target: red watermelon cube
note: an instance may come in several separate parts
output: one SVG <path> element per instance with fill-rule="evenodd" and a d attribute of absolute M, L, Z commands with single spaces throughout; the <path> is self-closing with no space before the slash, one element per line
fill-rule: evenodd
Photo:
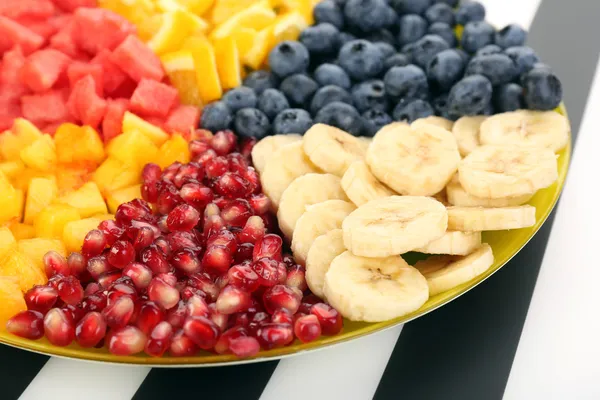
<path fill-rule="evenodd" d="M 44 19 L 53 16 L 56 10 L 54 4 L 49 0 L 2 0 L 0 3 L 0 15 L 2 15 L 12 19 L 18 19 L 24 17 L 28 17 Z"/>
<path fill-rule="evenodd" d="M 11 127 L 14 119 L 21 116 L 21 109 L 19 99 L 22 93 L 14 92 L 12 86 L 8 84 L 2 84 L 0 87 L 0 133 L 5 130 Z"/>
<path fill-rule="evenodd" d="M 49 23 L 44 19 L 41 20 L 37 18 L 23 17 L 16 19 L 18 23 L 26 27 L 47 40 L 56 33 L 58 32 L 59 28 Z"/>
<path fill-rule="evenodd" d="M 136 27 L 123 17 L 111 11 L 98 8 L 79 8 L 74 12 L 75 30 L 75 40 L 79 47 L 91 55 L 96 55 L 101 49 L 114 50 L 128 35 L 136 33 Z"/>
<path fill-rule="evenodd" d="M 97 0 L 53 0 L 56 5 L 63 10 L 67 12 L 71 12 L 75 11 L 78 7 L 97 7 Z"/>
<path fill-rule="evenodd" d="M 95 82 L 96 91 L 99 96 L 103 96 L 103 70 L 101 65 L 81 62 L 75 61 L 68 66 L 67 73 L 70 87 L 73 88 L 77 81 L 87 75 L 91 75 Z"/>
<path fill-rule="evenodd" d="M 141 79 L 130 100 L 130 109 L 135 113 L 144 116 L 150 116 L 162 118 L 166 117 L 171 109 L 179 102 L 179 98 L 177 89 L 162 83 L 148 79 Z"/>
<path fill-rule="evenodd" d="M 96 64 L 101 66 L 104 72 L 103 79 L 103 84 L 104 92 L 109 94 L 113 92 L 123 84 L 128 78 L 127 74 L 110 60 L 111 52 L 103 48 L 91 61 L 91 64 Z"/>
<path fill-rule="evenodd" d="M 68 100 L 67 107 L 73 116 L 84 124 L 92 127 L 97 128 L 105 115 L 107 104 L 103 98 L 99 97 L 96 90 L 94 78 L 90 75 L 86 76 L 78 80 L 72 90 Z"/>
<path fill-rule="evenodd" d="M 20 71 L 24 64 L 26 59 L 22 51 L 20 46 L 16 46 L 16 47 L 9 51 L 3 54 L 2 62 L 0 72 L 0 82 L 8 83 L 12 84 L 20 82 Z"/>
<path fill-rule="evenodd" d="M 194 130 L 198 126 L 200 118 L 200 110 L 198 107 L 189 105 L 179 105 L 171 111 L 164 124 L 164 129 L 170 133 L 176 133 L 174 132 L 185 134 L 191 130 Z"/>
<path fill-rule="evenodd" d="M 51 90 L 45 93 L 23 96 L 21 99 L 21 110 L 24 117 L 29 120 L 33 121 L 37 124 L 45 124 L 55 122 L 61 122 L 69 118 L 70 116 L 66 103 L 66 92 L 63 90 Z"/>
<path fill-rule="evenodd" d="M 129 35 L 112 53 L 110 59 L 131 77 L 134 81 L 138 82 L 145 78 L 157 81 L 161 81 L 164 76 L 164 71 L 160 59 L 139 39 L 133 35 Z"/>
<path fill-rule="evenodd" d="M 57 81 L 59 77 L 66 69 L 71 61 L 69 57 L 60 51 L 53 49 L 43 49 L 31 54 L 27 59 L 21 71 L 21 80 L 35 92 L 43 92 L 51 88 Z"/>
<path fill-rule="evenodd" d="M 77 58 L 78 54 L 81 53 L 77 46 L 75 42 L 74 37 L 75 26 L 73 20 L 68 20 L 62 28 L 55 34 L 50 38 L 50 47 L 60 51 L 69 56 L 73 58 Z"/>
<path fill-rule="evenodd" d="M 122 133 L 122 124 L 124 113 L 128 110 L 129 102 L 127 99 L 119 98 L 121 99 L 109 100 L 107 102 L 107 109 L 102 124 L 102 133 L 105 144 L 107 143 L 112 139 Z"/>
<path fill-rule="evenodd" d="M 0 53 L 7 51 L 19 44 L 25 54 L 29 54 L 38 49 L 44 44 L 44 38 L 26 27 L 4 16 L 0 16 Z"/>
<path fill-rule="evenodd" d="M 54 136 L 54 135 L 60 126 L 66 122 L 71 122 L 69 121 L 66 121 L 62 122 L 56 122 L 45 125 L 40 126 L 39 129 L 44 133 Z"/>

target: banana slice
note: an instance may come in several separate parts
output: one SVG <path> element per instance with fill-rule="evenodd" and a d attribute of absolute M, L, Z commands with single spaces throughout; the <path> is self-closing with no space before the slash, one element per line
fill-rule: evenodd
<path fill-rule="evenodd" d="M 298 220 L 294 229 L 291 244 L 291 248 L 296 261 L 304 265 L 309 250 L 312 244 L 317 237 L 332 230 L 341 228 L 342 222 L 356 207 L 352 203 L 341 200 L 328 200 L 323 202 L 308 206 L 306 210 Z"/>
<path fill-rule="evenodd" d="M 417 310 L 427 301 L 429 294 L 427 282 L 423 275 L 416 269 L 408 264 L 399 256 L 383 258 L 370 258 L 360 257 L 346 251 L 333 260 L 325 276 L 324 294 L 328 302 L 345 317 L 353 321 L 379 322 L 399 317 Z"/>
<path fill-rule="evenodd" d="M 391 196 L 395 194 L 392 190 L 388 188 L 376 179 L 370 171 L 365 161 L 360 160 L 352 163 L 345 172 L 341 180 L 341 185 L 346 194 L 356 206 L 360 206 L 372 200 Z"/>
<path fill-rule="evenodd" d="M 401 194 L 420 196 L 431 196 L 441 191 L 455 172 L 460 161 L 460 157 L 455 139 L 445 129 L 429 124 L 424 124 L 411 127 L 404 123 L 393 123 L 381 129 L 374 138 L 372 143 L 367 152 L 366 161 L 371 171 L 375 177 L 392 189 Z"/>
<path fill-rule="evenodd" d="M 254 167 L 261 174 L 262 174 L 267 161 L 280 147 L 302 140 L 302 136 L 297 134 L 289 134 L 285 135 L 277 135 L 269 136 L 256 143 L 252 150 L 251 155 Z"/>
<path fill-rule="evenodd" d="M 445 206 L 451 205 L 448 202 L 448 200 L 445 189 L 444 191 L 443 189 L 442 191 L 432 196 L 431 197 L 443 204 Z"/>
<path fill-rule="evenodd" d="M 362 147 L 363 146 L 365 153 L 365 155 L 368 148 L 372 142 L 372 138 L 370 137 L 369 137 L 362 136 L 357 138 L 361 143 Z"/>
<path fill-rule="evenodd" d="M 419 126 L 422 124 L 432 124 L 447 130 L 447 131 L 451 132 L 453 128 L 454 122 L 444 118 L 437 116 L 429 116 L 429 117 L 417 119 L 410 126 Z"/>
<path fill-rule="evenodd" d="M 477 231 L 490 231 L 514 229 L 526 228 L 534 225 L 536 221 L 536 208 L 529 205 L 522 206 L 497 208 L 469 207 L 459 207 L 453 206 L 447 208 L 448 214 L 448 230 L 470 232 Z"/>
<path fill-rule="evenodd" d="M 485 145 L 476 149 L 463 159 L 459 167 L 459 179 L 462 186 L 469 194 L 482 198 L 505 198 L 533 194 L 538 190 L 548 187 L 558 179 L 558 173 L 556 156 L 552 150 L 540 148 L 511 146 Z"/>
<path fill-rule="evenodd" d="M 446 192 L 447 200 L 450 205 L 469 207 L 508 207 L 521 205 L 530 201 L 534 194 L 527 194 L 519 196 L 493 199 L 481 198 L 474 196 L 466 192 L 460 183 L 457 175 L 455 175 L 446 187 Z"/>
<path fill-rule="evenodd" d="M 275 210 L 278 208 L 281 197 L 286 188 L 297 178 L 308 173 L 317 173 L 322 172 L 310 160 L 303 151 L 302 142 L 298 141 L 290 144 L 284 145 L 274 152 L 272 156 L 268 158 L 261 175 L 260 174 L 261 184 L 264 192 L 271 200 L 272 205 Z"/>
<path fill-rule="evenodd" d="M 491 247 L 487 244 L 483 244 L 477 250 L 466 256 L 434 256 L 422 261 L 416 263 L 415 268 L 421 272 L 426 278 L 429 288 L 429 295 L 432 296 L 444 292 L 469 281 L 487 271 L 494 262 L 494 256 Z"/>
<path fill-rule="evenodd" d="M 570 127 L 568 119 L 564 116 L 554 111 L 541 111 L 519 110 L 513 112 L 509 112 L 498 114 L 488 118 L 481 126 L 480 133 L 480 139 L 482 144 L 494 144 L 542 147 L 550 149 L 557 153 L 567 145 L 569 139 Z"/>
<path fill-rule="evenodd" d="M 340 185 L 340 178 L 332 174 L 322 174 L 310 173 L 294 180 L 284 192 L 281 198 L 277 215 L 279 226 L 283 234 L 289 239 L 291 239 L 298 220 L 306 210 L 308 206 L 329 200 L 336 199 L 347 201 L 349 200 Z"/>
<path fill-rule="evenodd" d="M 307 255 L 305 267 L 306 279 L 308 286 L 312 292 L 320 298 L 324 298 L 323 289 L 326 274 L 330 267 L 330 265 L 334 258 L 346 251 L 343 241 L 343 234 L 341 229 L 334 229 L 316 238 L 310 248 Z"/>
<path fill-rule="evenodd" d="M 459 151 L 461 156 L 465 157 L 476 148 L 480 146 L 480 130 L 481 124 L 489 117 L 485 116 L 465 116 L 457 120 L 454 124 L 452 131 L 453 134 L 456 139 Z"/>
<path fill-rule="evenodd" d="M 414 250 L 417 252 L 431 254 L 460 255 L 465 255 L 470 254 L 473 250 L 481 245 L 481 232 L 471 232 L 449 231 L 441 237 L 429 243 L 423 247 Z"/>
<path fill-rule="evenodd" d="M 430 197 L 406 196 L 393 196 L 385 198 L 374 200 L 367 203 L 351 213 L 343 222 L 344 243 L 347 249 L 356 255 L 367 257 L 385 257 L 405 253 L 424 246 L 428 243 L 439 238 L 445 233 L 447 226 L 447 211 L 443 204 Z"/>
<path fill-rule="evenodd" d="M 357 138 L 337 128 L 323 124 L 315 124 L 304 134 L 303 143 L 304 150 L 312 162 L 325 172 L 341 177 L 351 163 L 364 158 L 365 154 L 364 144 Z"/>

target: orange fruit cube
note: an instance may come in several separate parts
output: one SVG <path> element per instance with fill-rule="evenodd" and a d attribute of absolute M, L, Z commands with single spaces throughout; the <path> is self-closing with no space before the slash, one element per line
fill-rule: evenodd
<path fill-rule="evenodd" d="M 8 226 L 16 240 L 29 239 L 35 237 L 35 230 L 33 226 L 28 224 L 20 223 L 13 223 Z"/>
<path fill-rule="evenodd" d="M 0 261 L 0 276 L 16 278 L 21 291 L 25 292 L 36 285 L 42 285 L 48 282 L 44 272 L 37 267 L 32 260 L 21 252 L 14 249 L 8 251 Z"/>
<path fill-rule="evenodd" d="M 63 230 L 62 239 L 68 252 L 80 251 L 85 237 L 90 230 L 96 229 L 103 220 L 99 218 L 91 217 L 93 218 L 88 218 L 70 222 L 65 225 Z"/>
<path fill-rule="evenodd" d="M 100 135 L 92 128 L 88 126 L 79 126 L 69 123 L 65 123 L 58 128 L 54 136 L 55 143 L 58 162 L 68 164 L 89 165 L 93 167 L 102 162 L 105 158 L 104 146 Z"/>
<path fill-rule="evenodd" d="M 108 193 L 106 197 L 109 211 L 114 214 L 119 206 L 124 203 L 131 201 L 137 198 L 142 198 L 141 193 L 141 184 L 136 185 L 114 191 Z"/>
<path fill-rule="evenodd" d="M 71 221 L 76 221 L 81 219 L 80 215 L 77 209 L 71 206 L 62 204 L 53 204 L 40 212 L 35 219 L 34 226 L 37 237 L 60 239 L 62 236 L 64 226 Z"/>
<path fill-rule="evenodd" d="M 35 218 L 42 210 L 50 205 L 58 195 L 58 188 L 55 180 L 46 178 L 32 178 L 28 188 L 25 209 L 24 222 L 27 224 L 32 224 Z"/>
<path fill-rule="evenodd" d="M 0 308 L 0 330 L 4 330 L 8 320 L 16 314 L 27 309 L 27 307 L 17 279 L 10 277 L 0 276 L 0 304 L 3 304 Z"/>
<path fill-rule="evenodd" d="M 15 160 L 11 161 L 0 162 L 0 172 L 4 173 L 5 176 L 11 180 L 18 176 L 25 168 L 25 166 L 21 160 Z"/>
<path fill-rule="evenodd" d="M 179 49 L 183 41 L 190 35 L 197 30 L 202 29 L 202 23 L 198 24 L 198 17 L 183 9 L 182 8 L 171 10 L 166 12 L 163 16 L 159 30 L 152 37 L 146 44 L 158 55 Z"/>
<path fill-rule="evenodd" d="M 57 161 L 55 143 L 50 135 L 44 134 L 44 135 L 28 146 L 21 150 L 20 155 L 22 162 L 28 167 L 44 171 L 53 170 Z"/>
<path fill-rule="evenodd" d="M 107 213 L 107 206 L 97 185 L 95 182 L 88 182 L 76 191 L 73 191 L 61 197 L 56 202 L 69 205 L 76 208 L 82 218 L 86 218 L 95 214 L 100 214 Z"/>
<path fill-rule="evenodd" d="M 4 255 L 10 250 L 16 248 L 17 243 L 15 238 L 13 234 L 9 228 L 5 227 L 0 227 L 0 259 Z"/>
<path fill-rule="evenodd" d="M 0 224 L 11 222 L 20 222 L 22 218 L 24 198 L 24 192 L 19 189 L 15 189 L 3 173 L 0 173 Z"/>
<path fill-rule="evenodd" d="M 274 40 L 270 47 L 272 47 L 281 42 L 287 40 L 296 41 L 302 31 L 309 26 L 308 22 L 301 12 L 294 10 L 279 16 L 274 24 L 273 31 Z"/>
<path fill-rule="evenodd" d="M 156 162 L 162 169 L 177 161 L 184 163 L 188 163 L 190 160 L 190 153 L 188 143 L 180 134 L 174 134 L 171 138 L 161 146 Z"/>
<path fill-rule="evenodd" d="M 11 130 L 0 134 L 0 156 L 6 160 L 19 160 L 21 150 L 34 142 L 42 136 L 42 134 L 32 123 L 25 119 L 21 118 L 17 118 L 13 123 Z"/>

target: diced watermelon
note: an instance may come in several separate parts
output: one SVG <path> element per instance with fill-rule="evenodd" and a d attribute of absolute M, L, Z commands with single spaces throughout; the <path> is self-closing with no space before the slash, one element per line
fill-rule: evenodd
<path fill-rule="evenodd" d="M 17 45 L 20 45 L 24 53 L 28 54 L 40 48 L 44 42 L 44 38 L 26 27 L 4 16 L 0 16 L 0 53 L 7 51 Z"/>
<path fill-rule="evenodd" d="M 20 71 L 24 64 L 26 59 L 22 51 L 20 46 L 16 46 L 16 47 L 9 51 L 4 54 L 2 61 L 2 66 L 0 70 L 0 82 L 9 83 L 13 84 L 20 81 Z"/>
<path fill-rule="evenodd" d="M 78 80 L 72 90 L 68 101 L 67 106 L 72 115 L 78 120 L 96 129 L 105 115 L 107 104 L 105 100 L 98 96 L 96 91 L 94 78 L 90 75 L 88 75 Z"/>
<path fill-rule="evenodd" d="M 11 127 L 13 120 L 21 115 L 21 109 L 19 101 L 20 95 L 21 94 L 13 92 L 11 86 L 6 84 L 0 85 L 0 132 L 1 132 Z"/>
<path fill-rule="evenodd" d="M 73 88 L 76 82 L 87 75 L 91 75 L 94 78 L 96 90 L 98 95 L 102 97 L 103 93 L 103 70 L 101 65 L 81 62 L 75 61 L 68 66 L 67 72 L 69 83 L 71 88 Z"/>
<path fill-rule="evenodd" d="M 27 119 L 41 124 L 45 124 L 53 122 L 61 122 L 70 117 L 68 109 L 67 110 L 65 91 L 63 90 L 51 90 L 44 93 L 25 96 L 21 97 L 21 109 L 23 116 Z"/>
<path fill-rule="evenodd" d="M 122 133 L 122 122 L 124 114 L 127 110 L 130 102 L 126 99 L 120 98 L 121 99 L 109 100 L 108 101 L 106 112 L 102 124 L 102 133 L 104 142 L 107 143 L 112 139 Z"/>
<path fill-rule="evenodd" d="M 42 18 L 40 19 L 51 17 L 56 11 L 54 4 L 49 0 L 2 0 L 0 3 L 0 14 L 12 19 L 18 19 L 24 17 Z"/>
<path fill-rule="evenodd" d="M 171 109 L 179 102 L 178 92 L 177 89 L 162 83 L 147 79 L 142 79 L 133 93 L 130 102 L 130 109 L 135 113 L 144 116 L 152 116 L 162 118 L 166 117 Z"/>
<path fill-rule="evenodd" d="M 53 35 L 59 31 L 59 27 L 49 23 L 46 19 L 42 19 L 29 17 L 22 17 L 15 20 L 19 23 L 46 39 L 48 39 Z"/>
<path fill-rule="evenodd" d="M 27 59 L 21 71 L 21 78 L 25 84 L 35 92 L 42 92 L 51 88 L 57 81 L 62 72 L 66 70 L 71 60 L 66 54 L 54 49 L 43 49 L 31 54 Z"/>
<path fill-rule="evenodd" d="M 137 33 L 134 25 L 121 16 L 109 10 L 97 8 L 79 8 L 74 12 L 75 30 L 75 40 L 79 47 L 93 56 L 103 49 L 114 50 L 128 35 Z"/>
<path fill-rule="evenodd" d="M 129 79 L 126 73 L 110 60 L 111 52 L 103 48 L 91 61 L 91 64 L 96 64 L 101 66 L 104 72 L 103 83 L 104 92 L 109 93 L 113 92 L 124 82 Z"/>
<path fill-rule="evenodd" d="M 146 78 L 157 81 L 161 81 L 164 76 L 164 71 L 160 59 L 139 39 L 133 35 L 129 35 L 112 53 L 110 59 L 134 80 L 138 83 L 142 78 Z"/>
<path fill-rule="evenodd" d="M 189 105 L 179 105 L 171 111 L 164 124 L 164 129 L 170 133 L 186 133 L 197 128 L 200 118 L 200 110 L 198 107 Z"/>
<path fill-rule="evenodd" d="M 60 121 L 62 122 L 56 122 L 45 125 L 39 127 L 42 132 L 50 135 L 53 136 L 61 125 L 69 121 L 63 121 L 65 122 Z"/>
<path fill-rule="evenodd" d="M 67 12 L 71 12 L 75 11 L 78 7 L 97 7 L 97 0 L 53 0 L 56 5 L 63 10 Z"/>

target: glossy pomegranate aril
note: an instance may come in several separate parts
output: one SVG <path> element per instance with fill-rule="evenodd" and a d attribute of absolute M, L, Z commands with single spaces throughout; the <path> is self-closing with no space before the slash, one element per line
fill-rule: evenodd
<path fill-rule="evenodd" d="M 260 345 L 257 339 L 253 337 L 240 337 L 229 340 L 229 348 L 232 354 L 233 354 L 240 358 L 245 358 L 255 356 L 260 350 Z"/>
<path fill-rule="evenodd" d="M 207 304 L 205 300 L 200 296 L 194 295 L 187 300 L 186 311 L 186 316 L 200 316 L 209 317 L 209 309 Z"/>
<path fill-rule="evenodd" d="M 108 245 L 111 246 L 116 240 L 120 239 L 123 234 L 125 233 L 125 229 L 117 225 L 116 221 L 110 220 L 105 220 L 100 223 L 98 227 L 104 234 Z"/>
<path fill-rule="evenodd" d="M 263 220 L 258 216 L 250 216 L 247 220 L 242 230 L 238 235 L 238 239 L 240 243 L 250 243 L 254 244 L 265 235 L 265 228 Z"/>
<path fill-rule="evenodd" d="M 267 258 L 262 258 L 251 263 L 252 269 L 258 274 L 260 285 L 268 287 L 273 286 L 281 282 L 285 282 L 286 276 L 286 271 L 285 266 L 283 263 L 273 259 Z"/>
<path fill-rule="evenodd" d="M 231 152 L 235 148 L 236 142 L 236 138 L 233 132 L 229 130 L 225 130 L 216 132 L 211 139 L 210 144 L 215 151 L 218 155 L 225 155 Z"/>
<path fill-rule="evenodd" d="M 199 274 L 195 274 L 188 279 L 187 283 L 188 285 L 198 289 L 205 293 L 210 301 L 215 301 L 218 296 L 219 292 L 219 288 L 217 286 L 210 278 L 206 273 L 201 273 Z"/>
<path fill-rule="evenodd" d="M 343 322 L 341 314 L 336 310 L 332 307 L 326 304 L 322 303 L 317 303 L 311 307 L 310 312 L 318 318 L 322 331 L 323 335 L 333 335 L 337 334 L 342 330 L 343 326 Z"/>
<path fill-rule="evenodd" d="M 142 302 L 137 317 L 136 324 L 139 329 L 146 334 L 149 334 L 156 325 L 162 321 L 164 321 L 166 318 L 165 312 L 159 307 L 157 303 L 150 301 Z"/>
<path fill-rule="evenodd" d="M 311 293 L 303 297 L 300 307 L 298 311 L 299 313 L 310 314 L 312 306 L 315 304 L 323 302 L 322 301 L 322 300 L 314 294 Z"/>
<path fill-rule="evenodd" d="M 183 330 L 186 336 L 190 338 L 199 348 L 207 350 L 213 348 L 219 336 L 219 327 L 211 320 L 205 317 L 199 316 L 193 316 L 186 319 L 183 326 Z"/>
<path fill-rule="evenodd" d="M 249 183 L 249 192 L 252 193 L 259 194 L 261 190 L 261 185 L 258 173 L 253 169 L 255 168 L 248 168 L 247 170 L 239 174 Z"/>
<path fill-rule="evenodd" d="M 234 172 L 226 172 L 217 178 L 213 186 L 215 192 L 220 195 L 228 199 L 244 198 L 253 192 L 250 183 L 245 178 Z"/>
<path fill-rule="evenodd" d="M 49 277 L 56 275 L 60 275 L 67 276 L 71 274 L 71 272 L 67 262 L 67 259 L 59 253 L 53 250 L 46 252 L 43 257 L 43 261 L 46 275 Z"/>
<path fill-rule="evenodd" d="M 236 152 L 228 155 L 227 156 L 229 167 L 229 171 L 234 172 L 240 174 L 244 172 L 248 169 L 249 165 L 247 159 L 241 154 Z"/>
<path fill-rule="evenodd" d="M 295 321 L 294 328 L 294 332 L 296 336 L 301 342 L 306 343 L 316 340 L 321 334 L 321 327 L 318 319 L 315 315 L 311 314 L 309 315 L 301 316 Z"/>
<path fill-rule="evenodd" d="M 141 175 L 142 181 L 145 182 L 154 182 L 158 181 L 161 177 L 162 170 L 161 169 L 157 164 L 153 163 L 147 163 L 142 170 Z"/>
<path fill-rule="evenodd" d="M 198 350 L 198 348 L 194 342 L 188 337 L 184 333 L 183 329 L 179 329 L 171 338 L 171 343 L 169 349 L 169 355 L 176 357 L 185 357 L 194 355 Z"/>
<path fill-rule="evenodd" d="M 83 298 L 84 294 L 84 290 L 80 282 L 76 277 L 72 276 L 66 276 L 58 283 L 57 287 L 57 291 L 60 298 L 64 303 L 73 305 L 79 303 Z"/>
<path fill-rule="evenodd" d="M 248 336 L 248 332 L 244 327 L 240 326 L 236 326 L 229 329 L 222 333 L 216 343 L 214 347 L 215 352 L 219 354 L 225 354 L 229 352 L 229 346 L 230 340 L 241 337 Z"/>
<path fill-rule="evenodd" d="M 282 255 L 281 251 L 283 243 L 282 238 L 274 234 L 267 234 L 255 243 L 254 251 L 253 256 L 253 261 L 256 261 L 260 259 L 265 257 L 279 261 L 282 261 Z"/>
<path fill-rule="evenodd" d="M 155 203 L 157 201 L 159 193 L 159 187 L 158 182 L 146 182 L 142 184 L 140 191 L 143 199 L 151 203 Z"/>
<path fill-rule="evenodd" d="M 10 333 L 28 339 L 36 340 L 44 336 L 44 316 L 41 312 L 33 310 L 27 310 L 20 312 L 8 320 L 6 326 L 6 330 Z"/>
<path fill-rule="evenodd" d="M 182 165 L 182 163 L 178 161 L 176 161 L 164 169 L 161 175 L 161 179 L 168 182 L 172 183 L 173 179 L 178 171 Z"/>
<path fill-rule="evenodd" d="M 206 239 L 211 236 L 225 227 L 225 223 L 223 219 L 218 215 L 209 215 L 206 219 L 203 226 L 203 235 Z"/>
<path fill-rule="evenodd" d="M 68 266 L 71 274 L 79 277 L 86 272 L 87 264 L 87 258 L 78 252 L 72 252 L 67 258 Z"/>
<path fill-rule="evenodd" d="M 285 308 L 281 308 L 274 311 L 271 317 L 271 321 L 275 323 L 283 323 L 292 324 L 294 319 L 294 317 L 292 313 L 287 309 Z"/>
<path fill-rule="evenodd" d="M 37 285 L 32 288 L 25 293 L 24 298 L 25 302 L 27 306 L 28 310 L 38 311 L 42 313 L 45 313 L 53 307 L 56 302 L 58 298 L 58 293 L 56 289 L 49 286 L 45 286 Z"/>
<path fill-rule="evenodd" d="M 178 290 L 172 286 L 159 277 L 156 277 L 151 280 L 147 290 L 148 292 L 149 299 L 157 303 L 166 310 L 176 306 L 180 299 L 180 294 Z"/>
<path fill-rule="evenodd" d="M 152 271 L 145 264 L 133 262 L 126 266 L 123 270 L 122 275 L 130 278 L 138 291 L 140 291 L 147 288 L 152 278 Z"/>
<path fill-rule="evenodd" d="M 96 282 L 90 282 L 86 287 L 84 290 L 84 296 L 89 296 L 96 293 L 101 290 L 100 285 Z"/>
<path fill-rule="evenodd" d="M 126 284 L 122 283 L 113 284 L 110 288 L 107 295 L 108 303 L 110 304 L 115 301 L 119 298 L 123 296 L 130 297 L 134 302 L 137 298 L 137 292 L 135 288 Z"/>
<path fill-rule="evenodd" d="M 210 144 L 206 142 L 198 140 L 194 140 L 189 143 L 190 157 L 193 161 L 194 160 L 205 152 L 211 148 Z"/>
<path fill-rule="evenodd" d="M 135 236 L 132 240 L 133 246 L 136 251 L 140 251 L 151 244 L 152 244 L 155 236 L 155 232 L 149 227 L 144 226 L 134 230 L 136 230 Z"/>
<path fill-rule="evenodd" d="M 259 277 L 249 264 L 240 264 L 236 265 L 229 269 L 227 274 L 229 279 L 229 284 L 240 288 L 248 292 L 252 292 L 256 290 L 260 286 Z"/>
<path fill-rule="evenodd" d="M 144 200 L 138 199 L 133 199 L 135 200 L 125 203 L 121 204 L 117 209 L 115 216 L 116 223 L 122 226 L 130 225 L 132 220 L 139 220 L 143 221 L 148 219 L 150 216 L 151 210 L 148 205 Z"/>
<path fill-rule="evenodd" d="M 298 311 L 302 297 L 302 293 L 297 288 L 293 288 L 283 285 L 276 285 L 266 290 L 263 296 L 263 304 L 267 312 L 271 314 L 280 308 L 284 308 L 288 310 L 293 314 L 294 314 Z"/>
<path fill-rule="evenodd" d="M 208 160 L 203 163 L 205 169 L 206 177 L 211 180 L 219 177 L 226 173 L 228 169 L 229 164 L 226 158 L 221 156 L 216 157 Z M 207 158 L 207 154 L 212 154 L 207 151 L 203 156 L 203 158 Z M 216 153 L 213 151 L 214 155 Z M 199 161 L 201 163 L 203 162 Z"/>
<path fill-rule="evenodd" d="M 181 187 L 180 191 L 180 195 L 184 202 L 190 205 L 199 211 L 204 210 L 207 205 L 213 201 L 214 195 L 211 189 L 199 183 L 186 183 Z"/>
<path fill-rule="evenodd" d="M 293 341 L 294 337 L 292 327 L 290 324 L 265 323 L 257 329 L 256 337 L 263 348 L 268 349 L 285 346 Z"/>
<path fill-rule="evenodd" d="M 98 279 L 102 275 L 115 269 L 111 266 L 104 255 L 100 255 L 95 257 L 90 258 L 87 262 L 87 270 L 93 279 Z"/>
<path fill-rule="evenodd" d="M 228 327 L 229 319 L 229 314 L 220 313 L 217 309 L 216 307 L 216 303 L 211 303 L 208 307 L 209 311 L 210 319 L 219 327 L 221 331 L 223 331 Z"/>
<path fill-rule="evenodd" d="M 245 261 L 253 260 L 252 259 L 252 255 L 254 247 L 255 246 L 251 243 L 241 243 L 237 248 L 237 250 L 234 256 L 234 262 L 239 264 Z"/>
<path fill-rule="evenodd" d="M 108 348 L 111 353 L 117 355 L 121 355 L 123 356 L 136 354 L 143 351 L 147 340 L 146 335 L 136 327 L 132 326 L 126 326 L 112 332 L 108 341 Z"/>
<path fill-rule="evenodd" d="M 248 331 L 251 335 L 255 336 L 259 328 L 266 324 L 271 322 L 271 317 L 265 312 L 258 312 L 252 315 L 247 326 Z"/>
<path fill-rule="evenodd" d="M 197 182 L 202 180 L 204 176 L 203 166 L 197 163 L 192 162 L 181 166 L 174 177 L 173 180 L 174 185 L 178 188 L 182 188 L 183 185 L 187 182 Z"/>
<path fill-rule="evenodd" d="M 188 249 L 198 253 L 202 249 L 196 237 L 193 232 L 178 231 L 171 233 L 167 236 L 167 242 L 171 253 L 172 252 L 176 252 L 184 249 Z"/>
<path fill-rule="evenodd" d="M 261 215 L 266 214 L 269 210 L 271 206 L 271 201 L 266 195 L 262 194 L 256 194 L 249 197 L 248 201 L 252 210 L 255 215 Z"/>
<path fill-rule="evenodd" d="M 157 211 L 161 214 L 166 215 L 178 205 L 182 203 L 183 201 L 177 189 L 174 185 L 170 184 L 165 184 L 160 191 L 156 203 Z"/>
<path fill-rule="evenodd" d="M 171 344 L 171 339 L 173 335 L 173 329 L 171 325 L 167 322 L 163 321 L 156 326 L 152 331 L 149 336 L 145 346 L 145 351 L 148 355 L 156 357 L 160 357 L 164 354 Z"/>
<path fill-rule="evenodd" d="M 108 306 L 101 312 L 108 326 L 112 328 L 119 328 L 125 326 L 129 323 L 134 311 L 134 302 L 129 296 L 123 296 L 118 298 L 113 302 L 108 304 Z"/>
<path fill-rule="evenodd" d="M 107 241 L 105 237 L 103 232 L 98 229 L 93 229 L 87 233 L 85 237 L 83 242 L 81 251 L 83 255 L 87 257 L 91 257 L 96 256 L 102 253 L 107 244 Z"/>
<path fill-rule="evenodd" d="M 200 215 L 198 211 L 189 204 L 180 204 L 168 213 L 167 220 L 167 224 L 168 228 L 172 231 L 188 231 L 194 228 L 198 223 L 200 219 Z"/>
<path fill-rule="evenodd" d="M 221 229 L 208 237 L 206 245 L 208 249 L 215 246 L 224 246 L 228 248 L 231 253 L 235 252 L 237 248 L 237 240 L 235 235 L 230 231 L 226 229 Z"/>
<path fill-rule="evenodd" d="M 246 159 L 250 159 L 252 150 L 254 146 L 257 142 L 257 138 L 243 138 L 240 144 L 240 152 Z"/>
<path fill-rule="evenodd" d="M 87 312 L 98 311 L 102 311 L 106 307 L 107 303 L 107 296 L 101 292 L 97 292 L 88 296 L 83 300 L 81 305 L 82 309 Z"/>
<path fill-rule="evenodd" d="M 152 245 L 144 249 L 140 254 L 140 261 L 150 268 L 153 273 L 156 274 L 169 272 L 170 266 L 167 261 L 161 250 L 156 245 Z"/>
<path fill-rule="evenodd" d="M 45 315 L 43 323 L 45 335 L 49 342 L 54 345 L 63 347 L 69 345 L 74 340 L 75 334 L 75 330 L 74 323 L 70 316 L 61 309 L 57 308 L 53 308 Z"/>
<path fill-rule="evenodd" d="M 223 246 L 213 246 L 208 248 L 203 257 L 201 262 L 202 266 L 205 270 L 209 270 L 219 274 L 227 271 L 231 265 L 233 261 L 232 255 L 230 251 L 227 247 Z"/>
<path fill-rule="evenodd" d="M 305 276 L 305 268 L 300 265 L 296 264 L 288 269 L 285 284 L 290 287 L 294 287 L 298 289 L 303 292 L 308 288 Z"/>
<path fill-rule="evenodd" d="M 183 249 L 178 251 L 172 255 L 170 260 L 172 265 L 178 270 L 185 274 L 190 275 L 199 271 L 201 267 L 200 261 L 199 261 L 194 252 L 188 249 Z"/>
<path fill-rule="evenodd" d="M 115 270 L 104 273 L 97 278 L 98 283 L 100 284 L 101 288 L 106 289 L 110 287 L 115 281 L 121 277 L 121 271 Z"/>
<path fill-rule="evenodd" d="M 81 347 L 88 348 L 94 347 L 105 337 L 107 326 L 103 316 L 98 312 L 88 312 L 77 324 L 75 330 L 75 338 L 77 342 Z"/>
<path fill-rule="evenodd" d="M 219 313 L 226 314 L 231 314 L 246 311 L 250 303 L 250 293 L 238 287 L 229 285 L 224 287 L 221 291 L 216 302 L 216 309 Z"/>
<path fill-rule="evenodd" d="M 80 306 L 82 305 L 73 305 L 67 304 L 60 308 L 69 316 L 70 316 L 73 322 L 76 323 L 86 314 L 86 310 L 85 310 Z"/>
<path fill-rule="evenodd" d="M 113 244 L 108 253 L 107 258 L 108 263 L 115 267 L 119 269 L 123 269 L 127 265 L 135 260 L 135 250 L 132 244 L 127 241 L 123 240 L 119 240 Z"/>

